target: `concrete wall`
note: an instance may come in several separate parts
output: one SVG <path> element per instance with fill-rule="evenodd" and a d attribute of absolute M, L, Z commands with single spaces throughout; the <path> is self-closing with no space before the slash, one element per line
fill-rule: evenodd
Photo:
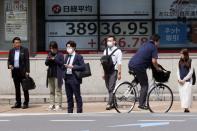
<path fill-rule="evenodd" d="M 91 67 L 92 72 L 92 76 L 84 79 L 83 80 L 82 89 L 81 87 L 82 94 L 93 95 L 102 95 L 107 94 L 107 90 L 106 90 L 104 81 L 102 78 L 102 68 L 99 60 L 101 55 L 97 55 L 93 56 L 86 55 L 85 57 L 84 55 L 85 61 L 85 62 L 89 62 Z M 31 70 L 30 74 L 34 79 L 36 83 L 37 88 L 36 89 L 31 91 L 30 94 L 34 94 L 45 95 L 49 93 L 49 91 L 46 87 L 46 72 L 47 68 L 44 63 L 45 59 L 45 56 L 43 56 L 39 58 L 31 58 L 31 64 L 30 66 Z M 176 71 L 177 65 L 179 58 L 179 56 L 172 54 L 161 54 L 160 56 L 159 63 L 164 66 L 163 67 L 172 72 L 170 78 L 169 82 L 165 84 L 170 86 L 173 91 L 177 93 L 177 80 Z M 7 58 L 0 58 L 0 94 L 7 95 L 14 94 L 14 85 L 11 76 L 10 70 L 7 69 Z M 127 67 L 129 59 L 131 56 L 131 54 L 126 54 L 128 55 L 124 55 L 123 59 L 122 74 L 122 80 L 117 82 L 118 83 L 126 80 L 128 81 L 132 80 L 132 75 L 131 77 L 128 73 L 128 67 Z M 197 56 L 196 58 L 194 54 L 192 56 L 194 65 L 196 65 L 193 67 L 197 67 Z M 197 89 L 196 84 L 193 91 L 197 93 Z M 151 71 L 148 71 L 149 77 L 151 80 Z M 64 91 L 64 87 L 63 85 L 63 89 Z"/>

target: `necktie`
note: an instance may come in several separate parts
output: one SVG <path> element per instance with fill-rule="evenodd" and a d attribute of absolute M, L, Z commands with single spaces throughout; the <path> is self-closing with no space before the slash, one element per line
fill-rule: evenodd
<path fill-rule="evenodd" d="M 69 55 L 67 63 L 69 66 L 71 59 L 71 55 Z"/>
<path fill-rule="evenodd" d="M 71 55 L 68 56 L 67 65 L 69 65 L 71 60 Z M 66 71 L 68 75 L 70 69 L 67 68 Z"/>

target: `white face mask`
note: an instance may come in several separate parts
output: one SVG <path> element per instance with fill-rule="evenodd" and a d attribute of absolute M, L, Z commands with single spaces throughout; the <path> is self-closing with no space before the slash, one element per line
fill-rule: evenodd
<path fill-rule="evenodd" d="M 71 48 L 67 48 L 67 52 L 70 54 L 74 53 L 73 52 L 73 49 Z"/>
<path fill-rule="evenodd" d="M 107 44 L 108 47 L 112 47 L 113 46 L 113 42 L 108 41 Z"/>

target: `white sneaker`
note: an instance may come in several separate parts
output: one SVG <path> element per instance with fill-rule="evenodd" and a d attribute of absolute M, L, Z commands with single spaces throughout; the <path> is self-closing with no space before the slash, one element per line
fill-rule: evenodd
<path fill-rule="evenodd" d="M 50 105 L 48 108 L 49 112 L 51 110 L 54 110 L 55 109 L 55 105 Z"/>
<path fill-rule="evenodd" d="M 56 111 L 62 111 L 63 110 L 61 106 L 60 105 L 56 105 L 54 109 Z"/>

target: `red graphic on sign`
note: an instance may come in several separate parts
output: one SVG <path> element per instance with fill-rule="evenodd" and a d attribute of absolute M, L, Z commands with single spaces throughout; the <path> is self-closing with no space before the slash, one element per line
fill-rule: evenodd
<path fill-rule="evenodd" d="M 57 4 L 55 5 L 53 5 L 52 10 L 55 14 L 59 14 L 61 11 L 61 6 Z"/>

